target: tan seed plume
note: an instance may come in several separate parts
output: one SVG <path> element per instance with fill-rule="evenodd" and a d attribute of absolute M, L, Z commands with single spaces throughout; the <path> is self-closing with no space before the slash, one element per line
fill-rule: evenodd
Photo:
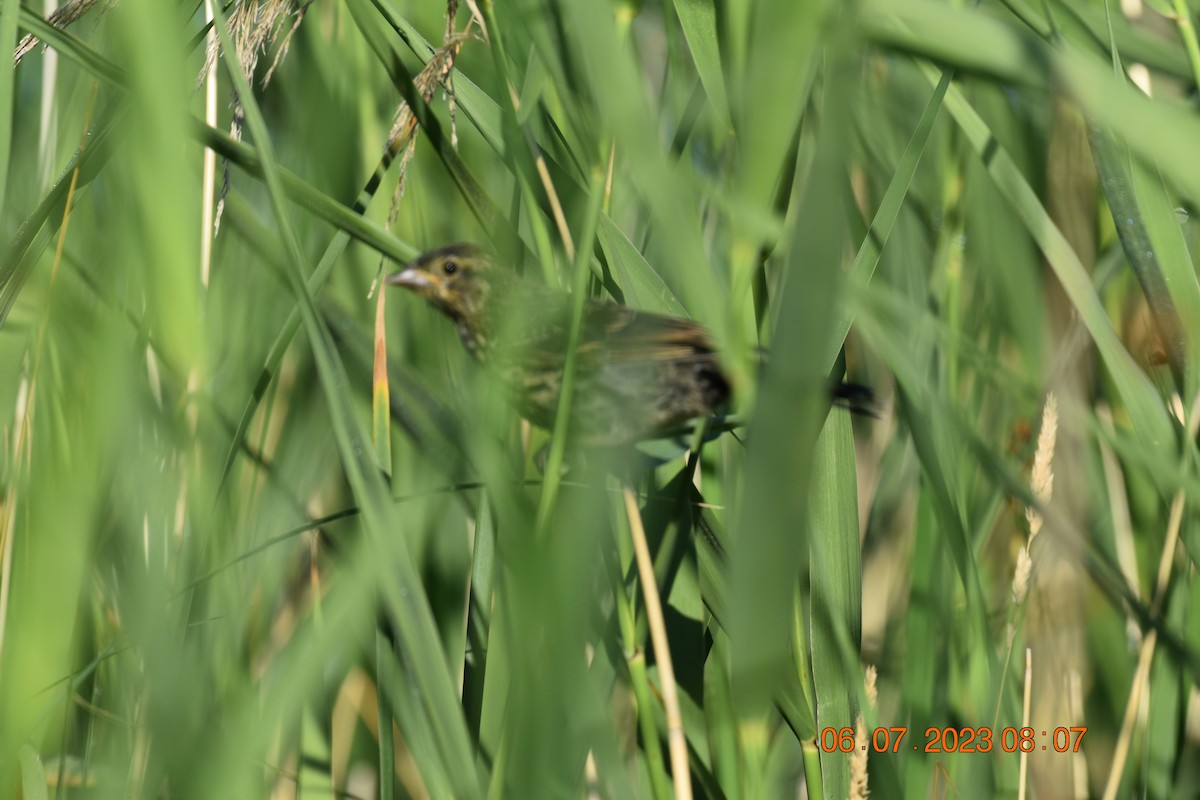
<path fill-rule="evenodd" d="M 1041 427 L 1031 475 L 1031 487 L 1033 495 L 1040 505 L 1045 506 L 1051 499 L 1053 488 L 1053 458 L 1057 434 L 1058 416 L 1057 401 L 1054 393 L 1048 393 L 1043 411 Z M 1023 546 L 1018 554 L 1012 587 L 1013 603 L 1019 605 L 1026 597 L 1032 565 L 1029 549 L 1042 527 L 1044 519 L 1035 507 L 1028 507 L 1025 514 L 1030 528 L 1029 542 Z"/>
<path fill-rule="evenodd" d="M 854 749 L 850 757 L 851 780 L 848 797 L 852 800 L 865 800 L 869 794 L 868 777 L 868 757 L 870 745 L 864 714 L 860 710 L 855 717 L 855 736 Z M 872 664 L 865 668 L 864 687 L 869 706 L 874 710 L 877 706 L 877 670 Z"/>

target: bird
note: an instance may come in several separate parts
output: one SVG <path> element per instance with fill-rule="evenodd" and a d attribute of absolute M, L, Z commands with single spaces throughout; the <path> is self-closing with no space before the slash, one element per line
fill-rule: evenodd
<path fill-rule="evenodd" d="M 585 446 L 618 446 L 677 433 L 691 421 L 727 410 L 733 393 L 731 382 L 719 363 L 714 342 L 706 328 L 693 320 L 649 312 L 594 298 L 585 299 L 576 356 L 568 437 Z M 387 284 L 401 286 L 418 295 L 453 322 L 465 349 L 503 385 L 520 415 L 541 428 L 553 429 L 565 368 L 572 310 L 571 295 L 498 265 L 487 250 L 468 242 L 431 249 L 385 279 Z M 832 401 L 857 411 L 866 410 L 870 391 L 855 384 L 837 383 L 830 392 Z"/>

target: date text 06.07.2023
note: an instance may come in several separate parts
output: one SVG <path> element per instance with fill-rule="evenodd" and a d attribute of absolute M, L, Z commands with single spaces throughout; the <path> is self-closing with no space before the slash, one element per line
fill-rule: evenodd
<path fill-rule="evenodd" d="M 910 747 L 914 751 L 922 750 L 927 753 L 990 753 L 996 750 L 1004 752 L 1032 752 L 1036 750 L 1060 752 L 1079 752 L 1087 727 L 1059 727 L 1043 730 L 1030 727 L 1006 727 L 994 733 L 991 728 L 983 727 L 974 728 L 930 727 L 925 730 L 923 740 L 914 737 L 905 743 L 908 726 L 874 727 L 868 742 L 857 744 L 857 749 L 879 752 L 900 752 L 901 747 Z M 849 727 L 837 728 L 823 728 L 817 743 L 824 752 L 850 752 L 856 749 L 854 729 Z"/>

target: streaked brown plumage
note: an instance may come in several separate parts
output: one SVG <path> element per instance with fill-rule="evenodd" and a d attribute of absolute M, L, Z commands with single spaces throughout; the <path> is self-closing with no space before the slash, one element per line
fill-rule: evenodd
<path fill-rule="evenodd" d="M 718 412 L 728 404 L 731 388 L 717 361 L 712 341 L 704 327 L 689 320 L 640 311 L 618 304 L 589 299 L 585 303 L 576 362 L 576 388 L 571 402 L 571 436 L 587 445 L 615 445 L 663 435 L 681 427 L 686 421 Z M 419 294 L 454 321 L 465 348 L 504 384 L 520 414 L 541 427 L 551 428 L 557 410 L 568 341 L 571 306 L 570 294 L 524 278 L 494 264 L 485 250 L 469 244 L 457 244 L 426 252 L 387 281 Z"/>

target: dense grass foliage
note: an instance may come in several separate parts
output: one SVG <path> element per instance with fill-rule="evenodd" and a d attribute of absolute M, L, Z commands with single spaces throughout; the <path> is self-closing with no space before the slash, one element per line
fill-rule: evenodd
<path fill-rule="evenodd" d="M 1186 0 L 943 3 L 936 0 L 517 0 L 472 2 L 240 0 L 74 0 L 47 20 L 41 3 L 0 0 L 0 41 L 19 58 L 0 63 L 0 797 L 343 797 L 1191 797 L 1200 792 L 1200 524 L 1200 290 L 1195 267 L 1200 201 L 1200 50 Z M 503 265 L 570 291 L 704 322 L 736 391 L 731 412 L 670 439 L 597 453 L 522 422 L 434 308 L 378 280 L 425 249 L 462 240 L 487 245 Z M 872 386 L 877 415 L 857 418 L 827 404 L 831 376 Z"/>

